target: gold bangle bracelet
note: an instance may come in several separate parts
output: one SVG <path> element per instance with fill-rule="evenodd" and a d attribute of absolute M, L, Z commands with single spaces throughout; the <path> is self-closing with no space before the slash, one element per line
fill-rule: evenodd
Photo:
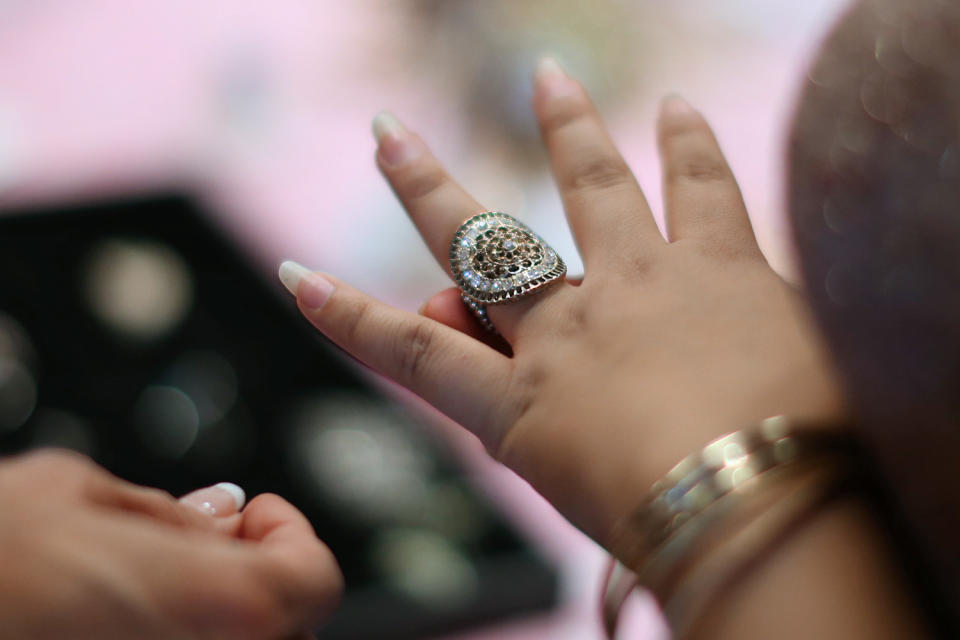
<path fill-rule="evenodd" d="M 739 430 L 716 439 L 677 464 L 652 486 L 642 504 L 619 529 L 631 539 L 631 544 L 619 553 L 631 566 L 636 566 L 688 520 L 710 504 L 735 490 L 754 476 L 777 466 L 785 465 L 825 452 L 850 451 L 850 440 L 847 436 L 818 429 L 795 428 L 783 415 L 764 420 L 754 427 Z"/>
<path fill-rule="evenodd" d="M 661 600 L 661 607 L 675 638 L 684 638 L 693 630 L 710 605 L 767 556 L 832 499 L 837 496 L 845 471 L 841 465 L 825 463 L 806 466 L 805 470 L 791 478 L 782 481 L 774 501 L 739 525 L 735 533 L 722 537 L 701 555 L 671 586 L 671 593 Z"/>
<path fill-rule="evenodd" d="M 723 530 L 724 539 L 735 537 L 755 520 L 789 519 L 790 506 L 773 503 L 779 493 L 800 477 L 815 475 L 829 478 L 830 482 L 818 482 L 806 491 L 811 494 L 827 493 L 848 467 L 856 448 L 850 436 L 811 428 L 798 428 L 782 416 L 765 419 L 758 425 L 722 436 L 679 463 L 651 488 L 639 509 L 620 525 L 620 540 L 630 540 L 618 548 L 620 558 L 638 571 L 634 575 L 620 565 L 613 568 L 607 578 L 602 601 L 604 626 L 610 638 L 614 635 L 620 608 L 632 589 L 638 584 L 652 590 L 660 599 L 669 598 L 680 576 L 688 573 L 693 565 L 716 545 L 716 532 Z M 682 596 L 671 605 L 671 612 L 698 610 L 692 603 L 706 602 L 707 587 L 692 589 L 684 587 Z M 674 613 L 669 619 L 675 624 L 680 616 Z M 708 584 L 709 580 L 701 578 L 698 583 Z"/>
<path fill-rule="evenodd" d="M 703 556 L 710 552 L 716 541 L 736 534 L 739 529 L 772 505 L 783 492 L 784 487 L 827 465 L 820 458 L 776 467 L 757 474 L 745 481 L 735 490 L 720 497 L 691 517 L 666 540 L 653 551 L 636 571 L 639 583 L 661 598 L 669 596 L 677 579 L 676 575 Z"/>

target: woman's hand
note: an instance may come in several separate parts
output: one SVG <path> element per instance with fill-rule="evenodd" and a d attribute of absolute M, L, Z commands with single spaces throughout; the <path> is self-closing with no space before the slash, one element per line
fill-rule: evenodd
<path fill-rule="evenodd" d="M 275 495 L 259 495 L 240 513 L 232 495 L 214 487 L 194 493 L 179 501 L 162 491 L 139 487 L 115 478 L 78 454 L 50 451 L 3 460 L 0 469 L 0 638 L 77 639 L 129 638 L 167 640 L 171 638 L 277 640 L 306 631 L 337 603 L 343 578 L 329 550 L 317 539 L 308 521 L 291 505 Z"/>
<path fill-rule="evenodd" d="M 593 105 L 579 84 L 548 60 L 538 69 L 534 104 L 571 227 L 586 266 L 583 283 L 563 282 L 511 304 L 489 307 L 488 312 L 504 340 L 485 335 L 451 289 L 432 298 L 418 315 L 389 308 L 334 278 L 287 265 L 281 272 L 306 317 L 329 338 L 363 362 L 409 388 L 479 436 L 492 454 L 523 476 L 572 521 L 611 549 L 615 524 L 635 508 L 649 485 L 675 462 L 717 436 L 777 413 L 823 421 L 841 418 L 843 409 L 836 381 L 808 319 L 801 297 L 771 270 L 758 248 L 737 184 L 704 118 L 678 97 L 664 100 L 659 125 L 669 242 L 661 235 L 637 182 L 609 138 Z M 388 115 L 375 121 L 379 165 L 433 254 L 449 275 L 448 252 L 453 233 L 467 217 L 486 210 L 450 178 L 419 137 Z"/>

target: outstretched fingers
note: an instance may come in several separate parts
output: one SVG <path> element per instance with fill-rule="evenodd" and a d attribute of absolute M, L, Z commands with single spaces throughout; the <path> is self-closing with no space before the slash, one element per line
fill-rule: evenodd
<path fill-rule="evenodd" d="M 393 308 L 325 274 L 315 273 L 296 263 L 286 262 L 281 265 L 280 276 L 286 287 L 297 296 L 299 307 L 306 318 L 332 341 L 365 364 L 421 396 L 431 404 L 477 435 L 488 448 L 497 446 L 504 432 L 513 422 L 509 400 L 509 385 L 512 369 L 512 361 L 501 353 L 461 332 L 425 317 Z"/>

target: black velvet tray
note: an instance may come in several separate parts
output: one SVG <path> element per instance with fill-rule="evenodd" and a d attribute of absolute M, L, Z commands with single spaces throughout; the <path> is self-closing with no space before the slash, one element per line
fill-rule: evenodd
<path fill-rule="evenodd" d="M 86 452 L 111 471 L 134 482 L 161 487 L 176 494 L 223 480 L 237 482 L 250 494 L 278 492 L 302 509 L 341 562 L 349 589 L 335 618 L 317 632 L 320 638 L 421 638 L 552 606 L 557 592 L 554 570 L 521 540 L 467 481 L 437 438 L 365 381 L 349 361 L 306 324 L 279 283 L 266 280 L 190 200 L 173 194 L 131 200 L 0 212 L 0 453 L 13 453 L 40 446 L 66 446 Z"/>

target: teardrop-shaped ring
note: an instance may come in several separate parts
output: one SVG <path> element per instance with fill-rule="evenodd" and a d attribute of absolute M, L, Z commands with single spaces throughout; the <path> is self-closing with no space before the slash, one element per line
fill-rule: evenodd
<path fill-rule="evenodd" d="M 485 212 L 472 216 L 459 226 L 453 237 L 450 248 L 450 266 L 464 301 L 487 329 L 496 331 L 487 314 L 487 305 L 508 303 L 542 290 L 564 276 L 566 272 L 566 265 L 556 252 L 538 235 L 516 218 L 502 212 Z"/>

